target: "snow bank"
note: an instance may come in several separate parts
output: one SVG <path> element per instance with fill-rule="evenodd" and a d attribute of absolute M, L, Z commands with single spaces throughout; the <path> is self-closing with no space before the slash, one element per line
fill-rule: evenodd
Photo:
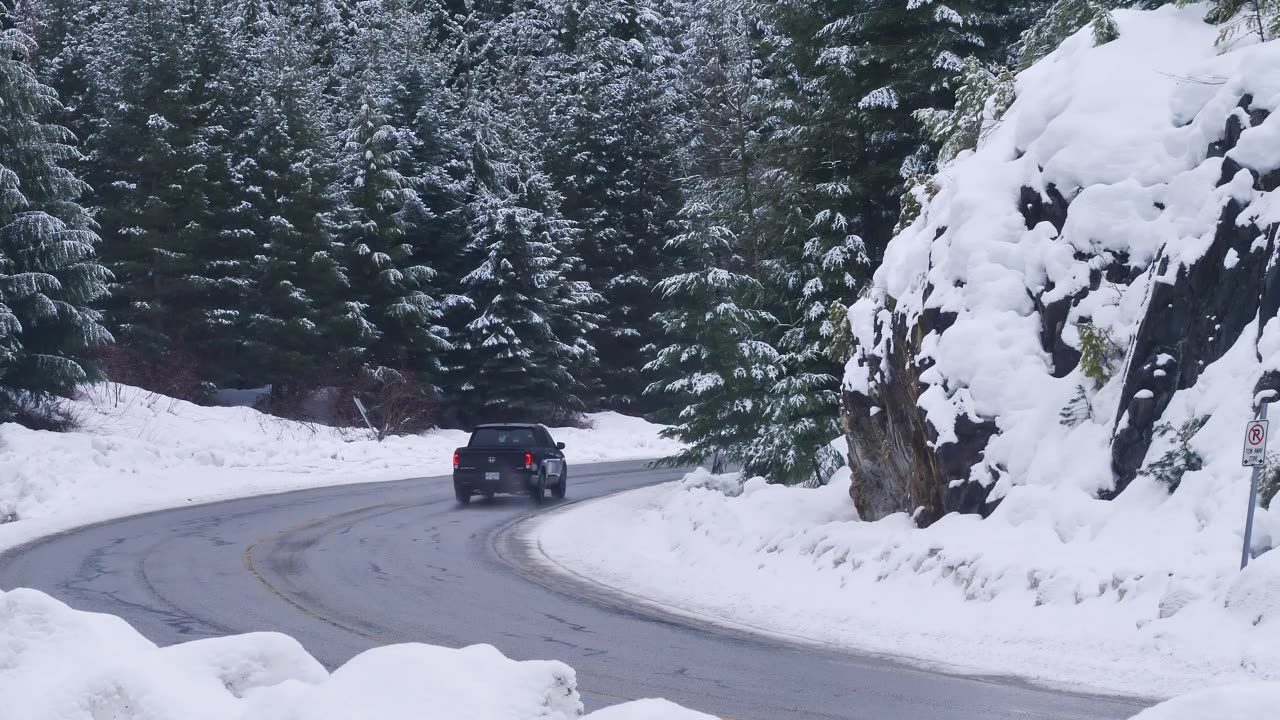
<path fill-rule="evenodd" d="M 1270 682 L 1258 682 L 1231 685 L 1188 694 L 1153 707 L 1135 716 L 1132 720 L 1257 720 L 1273 716 L 1280 705 L 1280 683 Z"/>
<path fill-rule="evenodd" d="M 419 644 L 390 645 L 364 652 L 330 674 L 293 639 L 273 632 L 205 639 L 159 649 L 118 617 L 76 611 L 40 592 L 22 589 L 0 594 L 0 716 L 25 720 L 149 720 L 174 717 L 189 720 L 408 720 L 426 717 L 477 720 L 567 720 L 583 713 L 573 668 L 556 661 L 513 661 L 487 644 L 455 649 Z M 711 717 L 662 701 L 636 701 L 588 715 L 598 720 L 697 720 Z"/>
<path fill-rule="evenodd" d="M 1084 494 L 1020 493 L 990 519 L 952 514 L 922 531 L 903 513 L 874 523 L 858 521 L 848 499 L 848 469 L 820 489 L 787 488 L 723 477 L 712 484 L 702 472 L 688 480 L 591 501 L 540 517 L 530 531 L 554 568 L 565 569 L 650 600 L 659 606 L 741 629 L 871 653 L 908 657 L 928 666 L 1025 677 L 1049 684 L 1157 698 L 1225 682 L 1280 678 L 1280 552 L 1262 556 L 1243 573 L 1238 572 L 1238 535 L 1197 533 L 1170 523 L 1158 497 L 1107 504 Z"/>
<path fill-rule="evenodd" d="M 68 404 L 83 423 L 81 431 L 63 434 L 33 431 L 11 424 L 0 425 L 0 548 L 83 523 L 184 504 L 318 486 L 444 475 L 451 471 L 452 450 L 466 442 L 467 432 L 445 430 L 375 442 L 363 431 L 304 424 L 273 417 L 245 407 L 203 407 L 123 385 L 107 384 L 87 388 L 80 399 Z M 565 443 L 569 463 L 659 457 L 676 452 L 679 444 L 658 437 L 662 427 L 615 413 L 590 414 L 591 429 L 552 428 L 553 437 Z"/>

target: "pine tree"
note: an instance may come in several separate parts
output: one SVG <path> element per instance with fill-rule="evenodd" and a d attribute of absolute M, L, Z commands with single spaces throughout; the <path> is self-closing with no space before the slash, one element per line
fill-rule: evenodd
<path fill-rule="evenodd" d="M 769 299 L 762 279 L 767 248 L 762 200 L 765 169 L 760 154 L 768 126 L 764 97 L 769 88 L 757 50 L 749 41 L 757 26 L 751 4 L 734 0 L 701 3 L 690 18 L 685 78 L 693 97 L 692 138 L 681 154 L 685 204 L 680 219 L 682 230 L 666 247 L 685 260 L 681 269 L 657 284 L 664 308 L 657 318 L 663 331 L 654 339 L 654 359 L 645 367 L 654 379 L 646 390 L 679 410 L 666 434 L 685 443 L 688 449 L 667 461 L 674 464 L 747 460 L 752 443 L 756 440 L 767 391 L 777 382 L 780 358 L 772 343 L 778 320 L 767 310 Z"/>
<path fill-rule="evenodd" d="M 1215 0 L 1206 16 L 1206 21 L 1223 26 L 1218 39 L 1219 45 L 1227 46 L 1242 39 L 1250 39 L 1256 42 L 1266 42 L 1280 37 L 1280 3 L 1275 0 Z M 1179 4 L 1188 4 L 1187 0 L 1179 0 Z"/>
<path fill-rule="evenodd" d="M 584 260 L 578 278 L 591 283 L 603 294 L 605 320 L 591 340 L 599 348 L 601 361 L 593 390 L 605 407 L 636 409 L 644 384 L 639 374 L 645 339 L 657 331 L 653 318 L 658 303 L 651 286 L 675 265 L 663 245 L 672 234 L 680 202 L 676 165 L 677 150 L 684 141 L 684 95 L 678 91 L 679 18 L 672 3 L 655 0 L 594 0 L 574 4 L 544 0 L 513 31 L 524 43 L 514 51 L 532 56 L 527 60 L 538 77 L 532 111 L 541 120 L 547 170 L 564 197 L 563 213 L 581 228 L 578 254 Z"/>
<path fill-rule="evenodd" d="M 1023 32 L 1019 46 L 1018 59 L 1020 67 L 1025 68 L 1046 56 L 1055 49 L 1066 39 L 1084 27 L 1091 26 L 1095 44 L 1104 44 L 1115 38 L 1115 27 L 1109 16 L 1112 10 L 1133 5 L 1132 0 L 1057 0 L 1045 10 L 1044 14 L 1030 27 Z M 1145 7 L 1153 7 L 1164 3 L 1159 0 L 1147 3 L 1138 3 Z"/>
<path fill-rule="evenodd" d="M 401 129 L 390 126 L 387 111 L 389 101 L 368 75 L 355 98 L 356 111 L 342 137 L 348 171 L 344 180 L 351 212 L 350 270 L 358 299 L 348 306 L 361 312 L 351 339 L 355 342 L 353 356 L 366 358 L 376 371 L 409 370 L 429 378 L 441 371 L 440 353 L 449 347 L 442 328 L 436 324 L 442 312 L 438 301 L 428 293 L 435 271 L 421 262 L 416 248 L 405 241 L 407 226 L 406 213 L 420 202 L 414 190 L 418 179 L 400 172 L 408 157 L 401 140 Z"/>
<path fill-rule="evenodd" d="M 433 234 L 438 216 L 423 201 L 424 179 L 413 152 L 422 148 L 422 140 L 413 132 L 427 101 L 404 86 L 405 69 L 418 61 L 407 45 L 415 39 L 403 29 L 417 27 L 414 15 L 394 0 L 381 0 L 356 6 L 352 40 L 337 71 L 347 79 L 344 97 L 352 112 L 341 137 L 347 171 L 343 180 L 351 210 L 349 268 L 355 293 L 346 322 L 353 358 L 362 357 L 377 378 L 407 374 L 413 382 L 436 387 L 446 370 L 445 357 L 452 348 L 448 329 L 442 324 L 447 298 L 439 285 Z"/>
<path fill-rule="evenodd" d="M 759 424 L 766 394 L 777 381 L 779 356 L 766 337 L 776 319 L 760 308 L 765 287 L 749 273 L 750 261 L 739 252 L 737 237 L 727 222 L 735 220 L 718 216 L 712 205 L 702 203 L 698 197 L 715 202 L 715 183 L 710 183 L 703 193 L 695 193 L 684 211 L 688 230 L 672 240 L 690 258 L 688 271 L 664 279 L 657 287 L 668 307 L 657 317 L 663 329 L 662 343 L 646 369 L 658 378 L 646 389 L 682 409 L 663 436 L 679 439 L 687 447 L 662 462 L 674 466 L 696 465 L 712 459 L 714 472 L 721 472 L 726 462 L 748 462 L 754 457 L 752 447 L 759 437 Z"/>
<path fill-rule="evenodd" d="M 262 299 L 248 317 L 249 354 L 256 358 L 256 377 L 271 385 L 273 401 L 290 401 L 323 370 L 331 369 L 341 300 L 349 290 L 336 223 L 345 210 L 338 183 L 339 170 L 331 152 L 321 70 L 311 63 L 311 50 L 294 18 L 266 15 L 259 2 L 250 2 L 238 30 L 244 54 L 252 60 L 255 101 L 254 117 L 241 141 L 246 156 L 239 170 L 254 220 L 251 226 L 258 248 L 255 264 L 256 296 Z"/>
<path fill-rule="evenodd" d="M 459 349 L 465 364 L 456 368 L 463 406 L 473 419 L 536 419 L 549 422 L 567 420 L 584 409 L 582 389 L 573 372 L 594 361 L 593 349 L 586 341 L 586 333 L 593 328 L 589 307 L 599 299 L 587 284 L 566 277 L 574 259 L 565 252 L 573 246 L 575 227 L 556 212 L 559 200 L 546 177 L 524 161 L 492 163 L 500 139 L 490 127 L 477 126 L 475 132 L 474 161 L 489 167 L 477 167 L 469 210 L 473 238 L 468 255 L 479 259 L 479 265 L 461 280 L 476 311 L 460 334 Z"/>
<path fill-rule="evenodd" d="M 240 79 L 244 73 L 233 50 L 231 23 L 216 0 L 112 0 L 94 31 L 100 38 L 87 69 L 94 105 L 103 112 L 86 142 L 90 151 L 89 180 L 99 191 L 105 260 L 118 278 L 108 309 L 112 322 L 141 365 L 140 377 L 155 376 L 160 367 L 172 368 L 175 355 L 189 361 L 201 379 L 226 384 L 240 383 L 246 359 L 241 351 L 246 306 L 252 302 L 255 245 L 235 168 L 239 163 L 236 143 L 249 119 Z"/>
<path fill-rule="evenodd" d="M 530 96 L 512 91 L 530 78 L 528 43 L 538 41 L 524 24 L 530 18 L 520 14 L 494 16 L 491 8 L 467 5 L 467 13 L 449 25 L 446 57 L 461 112 L 458 127 L 464 152 L 466 191 L 465 213 L 471 239 L 465 256 L 471 267 L 460 283 L 468 299 L 455 307 L 457 346 L 449 378 L 468 420 L 525 418 L 553 422 L 565 422 L 585 408 L 584 388 L 579 380 L 596 361 L 595 349 L 587 339 L 599 320 L 593 309 L 602 300 L 587 282 L 569 277 L 582 262 L 573 254 L 579 239 L 577 225 L 559 213 L 563 200 L 543 170 L 536 135 L 525 112 Z"/>
<path fill-rule="evenodd" d="M 928 108 L 915 111 L 914 117 L 921 122 L 930 141 L 937 149 L 936 163 L 941 166 L 953 161 L 960 152 L 977 148 L 984 135 L 998 123 L 1014 99 L 1014 79 L 1012 71 L 1006 67 L 985 65 L 977 57 L 971 56 L 965 59 L 958 77 L 955 104 L 950 110 Z"/>
<path fill-rule="evenodd" d="M 62 111 L 54 90 L 39 81 L 28 61 L 35 48 L 32 39 L 16 28 L 13 0 L 0 0 L 0 423 L 17 419 L 39 426 L 55 426 L 64 421 L 49 404 L 54 397 L 70 395 L 77 385 L 101 377 L 85 356 L 88 351 L 112 340 L 92 304 L 103 296 L 110 276 L 96 261 L 94 248 L 98 241 L 91 218 L 76 201 L 88 189 L 67 166 L 80 158 L 71 144 L 73 137 L 63 128 L 45 119 Z"/>

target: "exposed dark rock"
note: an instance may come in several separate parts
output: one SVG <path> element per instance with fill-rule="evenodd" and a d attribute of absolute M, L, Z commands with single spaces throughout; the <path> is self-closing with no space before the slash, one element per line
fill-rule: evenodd
<path fill-rule="evenodd" d="M 1237 225 L 1243 207 L 1232 199 L 1223 210 L 1212 245 L 1192 266 L 1177 269 L 1174 281 L 1153 283 L 1147 310 L 1134 341 L 1120 400 L 1118 419 L 1112 445 L 1112 464 L 1116 493 L 1121 492 L 1136 475 L 1152 439 L 1154 425 L 1176 391 L 1193 386 L 1205 366 L 1221 358 L 1256 315 L 1263 288 L 1264 253 L 1255 253 L 1250 249 L 1260 230 L 1251 225 Z M 1239 260 L 1231 269 L 1224 266 L 1224 259 L 1234 249 Z M 1158 269 L 1161 275 L 1167 274 L 1169 258 L 1161 258 Z M 1158 364 L 1161 354 L 1173 360 Z M 1144 390 L 1153 396 L 1145 397 Z"/>
<path fill-rule="evenodd" d="M 908 335 L 921 338 L 934 328 L 926 327 L 923 316 L 909 329 L 903 316 L 895 315 L 889 331 L 891 351 L 883 361 L 888 367 L 870 367 L 872 377 L 887 381 L 878 383 L 872 397 L 850 392 L 843 393 L 843 413 L 848 432 L 849 454 L 853 477 L 850 493 L 861 517 L 868 520 L 879 519 L 897 512 L 913 512 L 920 507 L 924 508 L 919 520 L 926 524 L 942 515 L 941 486 L 938 482 L 938 466 L 929 444 L 937 437 L 918 405 L 919 394 L 929 386 L 919 380 L 920 369 L 912 359 L 916 345 L 908 340 Z M 876 327 L 877 334 L 885 333 L 886 328 Z"/>
<path fill-rule="evenodd" d="M 1208 157 L 1223 157 L 1230 150 L 1236 146 L 1245 127 L 1237 114 L 1233 114 L 1228 117 L 1224 131 L 1224 135 L 1222 139 L 1210 144 L 1208 151 Z"/>
<path fill-rule="evenodd" d="M 1221 187 L 1229 182 L 1242 170 L 1246 169 L 1231 157 L 1224 158 L 1219 179 L 1217 182 L 1217 186 Z M 1257 185 L 1258 181 L 1258 176 L 1254 171 L 1248 170 L 1253 176 L 1254 184 Z"/>
<path fill-rule="evenodd" d="M 1043 349 L 1050 356 L 1053 366 L 1053 376 L 1059 378 L 1064 377 L 1074 370 L 1081 358 L 1081 353 L 1076 349 L 1066 344 L 1061 336 L 1070 311 L 1088 292 L 1090 288 L 1083 288 L 1075 293 L 1044 304 L 1039 296 L 1032 295 L 1033 304 L 1041 318 L 1040 342 Z"/>
<path fill-rule="evenodd" d="M 1068 202 L 1054 185 L 1048 185 L 1042 195 L 1033 188 L 1025 186 L 1020 189 L 1020 208 L 1026 224 L 1027 229 L 1032 229 L 1042 222 L 1050 222 L 1056 230 L 1060 233 L 1065 225 L 1068 208 Z"/>
<path fill-rule="evenodd" d="M 1263 374 L 1255 384 L 1253 391 L 1255 398 L 1259 393 L 1266 392 L 1272 392 L 1271 402 L 1280 402 L 1280 371 L 1274 370 L 1267 370 Z M 1255 403 L 1254 412 L 1256 413 L 1259 409 Z"/>
<path fill-rule="evenodd" d="M 1280 169 L 1276 169 L 1256 179 L 1255 186 L 1260 190 L 1266 192 L 1270 192 L 1280 188 Z"/>
<path fill-rule="evenodd" d="M 973 514 L 989 514 L 987 499 L 994 483 L 969 479 L 972 467 L 981 460 L 988 442 L 998 431 L 998 427 L 992 419 L 976 421 L 966 416 L 960 416 L 955 423 L 956 441 L 937 447 L 936 455 L 941 477 L 945 484 L 943 499 L 943 513 L 955 512 Z"/>

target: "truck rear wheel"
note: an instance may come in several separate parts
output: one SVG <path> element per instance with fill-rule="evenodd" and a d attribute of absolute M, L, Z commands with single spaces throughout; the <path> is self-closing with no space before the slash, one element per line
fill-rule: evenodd
<path fill-rule="evenodd" d="M 471 498 L 471 493 L 455 489 L 455 493 L 458 504 L 464 506 L 469 505 Z"/>
<path fill-rule="evenodd" d="M 543 503 L 547 481 L 546 470 L 541 470 L 538 475 L 537 479 L 531 488 L 530 492 L 534 503 L 540 505 Z"/>

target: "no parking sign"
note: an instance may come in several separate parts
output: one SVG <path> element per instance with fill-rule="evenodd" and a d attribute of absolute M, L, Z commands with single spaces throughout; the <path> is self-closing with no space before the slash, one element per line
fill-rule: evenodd
<path fill-rule="evenodd" d="M 1253 420 L 1248 423 L 1246 429 L 1242 464 L 1245 466 L 1258 467 L 1266 464 L 1265 452 L 1268 430 L 1268 420 Z"/>

